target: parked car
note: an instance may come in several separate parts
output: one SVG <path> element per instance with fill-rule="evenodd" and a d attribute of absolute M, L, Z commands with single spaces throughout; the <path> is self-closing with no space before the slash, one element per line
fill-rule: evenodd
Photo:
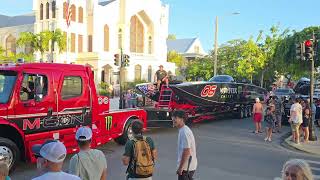
<path fill-rule="evenodd" d="M 277 96 L 279 98 L 283 98 L 283 97 L 287 98 L 294 97 L 295 95 L 295 91 L 294 93 L 293 89 L 287 88 L 279 88 L 277 89 L 276 89 L 274 93 L 276 97 Z"/>

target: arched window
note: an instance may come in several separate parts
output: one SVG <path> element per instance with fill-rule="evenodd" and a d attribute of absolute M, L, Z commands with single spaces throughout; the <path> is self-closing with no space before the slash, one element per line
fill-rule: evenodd
<path fill-rule="evenodd" d="M 78 21 L 79 23 L 83 23 L 83 9 L 84 8 L 80 7 L 78 9 L 79 13 L 78 11 Z"/>
<path fill-rule="evenodd" d="M 64 2 L 63 5 L 63 18 L 66 19 L 67 6 L 67 2 Z"/>
<path fill-rule="evenodd" d="M 136 17 L 138 16 L 133 16 L 130 21 L 131 22 L 130 29 L 130 50 L 131 52 L 142 53 L 144 52 L 144 29 L 142 24 L 138 18 Z"/>
<path fill-rule="evenodd" d="M 119 29 L 118 34 L 118 48 L 121 49 L 122 47 L 122 31 L 123 30 Z"/>
<path fill-rule="evenodd" d="M 141 66 L 140 65 L 136 65 L 135 68 L 135 80 L 139 80 L 137 81 L 141 80 Z"/>
<path fill-rule="evenodd" d="M 199 54 L 199 46 L 194 46 L 194 52 L 198 54 Z"/>
<path fill-rule="evenodd" d="M 74 21 L 75 23 L 76 19 L 76 7 L 73 3 L 73 5 L 71 5 L 71 14 L 72 12 L 71 17 L 71 21 Z"/>
<path fill-rule="evenodd" d="M 8 57 L 10 53 L 14 53 L 15 55 L 16 51 L 16 38 L 14 36 L 10 35 L 9 35 L 6 40 L 6 54 Z"/>
<path fill-rule="evenodd" d="M 105 25 L 104 28 L 104 51 L 109 51 L 109 29 L 108 25 Z"/>
<path fill-rule="evenodd" d="M 49 6 L 49 2 L 47 2 L 46 5 L 46 19 L 49 19 L 49 8 L 50 10 Z"/>
<path fill-rule="evenodd" d="M 152 48 L 153 45 L 152 38 L 153 37 L 149 36 L 148 41 L 148 53 L 151 54 L 153 53 L 153 46 Z"/>
<path fill-rule="evenodd" d="M 40 20 L 43 20 L 43 4 L 41 2 L 40 9 Z"/>
<path fill-rule="evenodd" d="M 148 67 L 148 82 L 151 82 L 152 80 L 152 67 L 150 64 Z"/>
<path fill-rule="evenodd" d="M 53 1 L 52 4 L 52 18 L 56 18 L 56 1 Z"/>

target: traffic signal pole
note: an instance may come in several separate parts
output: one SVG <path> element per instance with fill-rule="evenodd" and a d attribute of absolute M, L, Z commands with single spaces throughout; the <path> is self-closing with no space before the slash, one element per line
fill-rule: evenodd
<path fill-rule="evenodd" d="M 123 94 L 123 88 L 122 75 L 121 75 L 123 71 L 123 68 L 122 63 L 123 65 L 122 61 L 123 63 L 123 52 L 121 47 L 120 58 L 120 63 L 119 72 L 119 76 L 120 92 L 119 109 L 124 109 L 124 104 L 123 101 L 124 103 L 123 99 L 124 101 L 123 97 L 124 99 Z"/>
<path fill-rule="evenodd" d="M 317 52 L 317 43 L 316 41 L 314 31 L 313 33 L 312 40 L 313 42 L 311 46 L 314 46 L 311 48 L 314 48 L 312 52 L 312 58 L 310 58 L 311 69 L 310 82 L 310 105 L 311 109 L 310 113 L 311 121 L 309 124 L 309 140 L 312 141 L 316 141 L 317 139 L 316 135 L 315 134 L 314 126 L 313 125 L 314 121 L 313 116 L 314 118 L 313 113 L 316 113 L 312 111 L 313 104 L 314 86 L 314 62 L 316 58 L 317 60 L 317 53 L 314 52 Z"/>

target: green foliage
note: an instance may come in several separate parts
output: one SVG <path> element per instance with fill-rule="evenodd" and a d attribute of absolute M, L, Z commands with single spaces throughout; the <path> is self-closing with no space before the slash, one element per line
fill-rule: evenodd
<path fill-rule="evenodd" d="M 184 70 L 186 65 L 187 65 L 187 60 L 185 58 L 175 51 L 169 51 L 167 55 L 168 62 L 171 62 L 176 64 L 177 68 L 175 74 L 178 75 L 182 74 L 183 75 L 185 74 Z"/>
<path fill-rule="evenodd" d="M 172 34 L 169 34 L 167 38 L 169 40 L 176 40 L 176 35 Z"/>
<path fill-rule="evenodd" d="M 5 51 L 1 45 L 0 48 L 0 56 L 4 54 Z"/>
<path fill-rule="evenodd" d="M 50 41 L 52 45 L 53 44 L 57 44 L 59 49 L 59 53 L 60 53 L 65 50 L 66 50 L 66 37 L 63 32 L 59 29 L 54 30 L 56 31 L 45 31 L 38 33 L 40 34 L 36 34 L 29 32 L 24 32 L 20 33 L 20 36 L 17 42 L 18 47 L 28 46 L 28 44 L 31 48 L 31 52 L 33 53 L 39 51 L 43 57 L 45 51 L 53 51 L 53 46 L 51 46 L 51 49 L 49 49 L 50 45 Z"/>
<path fill-rule="evenodd" d="M 110 93 L 108 89 L 109 88 L 109 84 L 105 82 L 102 82 L 98 84 L 98 91 L 99 95 L 108 96 L 110 96 Z"/>
<path fill-rule="evenodd" d="M 19 54 L 9 53 L 8 57 L 3 54 L 0 55 L 0 64 L 3 63 L 11 62 L 15 62 L 18 60 L 16 59 L 22 58 L 26 61 L 24 62 L 34 62 L 34 58 L 33 54 L 29 53 L 31 54 L 17 53 Z"/>
<path fill-rule="evenodd" d="M 200 78 L 206 80 L 210 79 L 213 75 L 213 59 L 208 56 L 209 57 L 199 58 L 191 62 L 187 65 L 186 72 L 186 78 L 188 81 L 192 81 L 197 80 Z"/>

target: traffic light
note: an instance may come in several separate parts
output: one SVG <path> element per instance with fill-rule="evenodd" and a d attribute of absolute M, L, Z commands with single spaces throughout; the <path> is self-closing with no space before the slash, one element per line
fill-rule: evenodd
<path fill-rule="evenodd" d="M 305 50 L 305 44 L 303 43 L 297 43 L 296 46 L 296 59 L 301 60 L 305 60 L 304 52 Z"/>
<path fill-rule="evenodd" d="M 120 64 L 119 54 L 115 54 L 114 57 L 114 64 L 115 66 L 119 66 Z"/>
<path fill-rule="evenodd" d="M 129 65 L 130 59 L 129 61 L 130 56 L 125 54 L 123 56 L 123 67 L 128 67 Z"/>
<path fill-rule="evenodd" d="M 304 42 L 305 50 L 305 58 L 308 60 L 313 60 L 313 52 L 314 54 L 313 49 L 313 44 L 312 40 L 308 40 Z"/>

